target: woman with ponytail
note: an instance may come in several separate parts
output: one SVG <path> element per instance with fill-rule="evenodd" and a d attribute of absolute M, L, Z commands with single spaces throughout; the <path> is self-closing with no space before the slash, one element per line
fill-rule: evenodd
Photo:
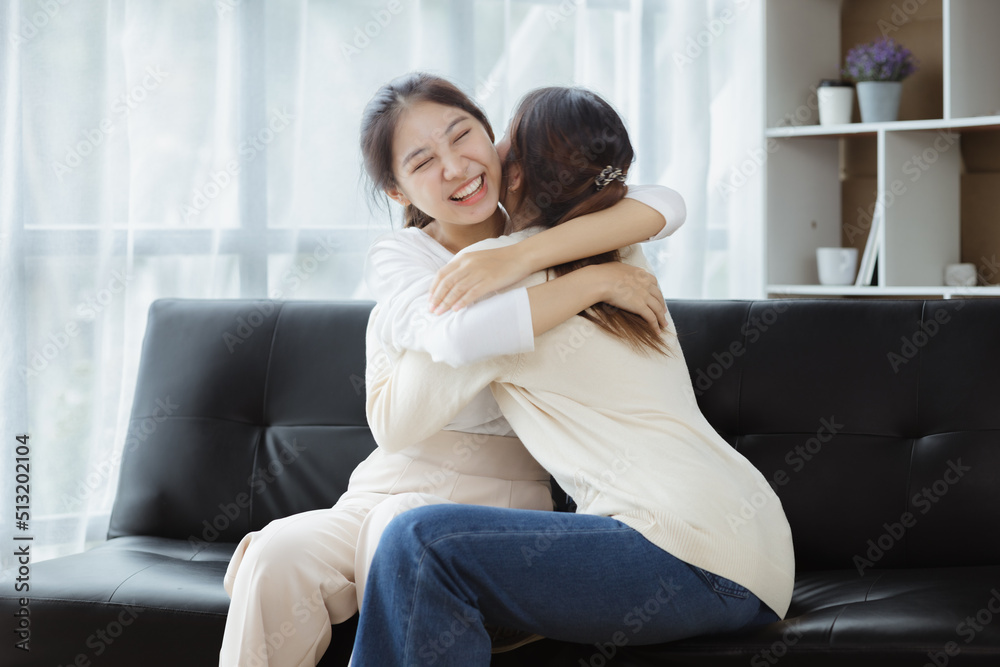
<path fill-rule="evenodd" d="M 577 502 L 576 514 L 446 504 L 422 507 L 396 517 L 385 528 L 370 570 L 352 664 L 356 667 L 395 665 L 484 666 L 490 664 L 490 626 L 532 635 L 618 647 L 665 642 L 697 635 L 737 630 L 779 620 L 788 610 L 795 575 L 791 533 L 780 502 L 761 473 L 714 430 L 699 410 L 682 350 L 668 311 L 662 328 L 603 303 L 584 310 L 535 337 L 532 351 L 494 356 L 454 368 L 415 347 L 391 356 L 390 363 L 370 364 L 367 381 L 369 422 L 381 446 L 389 448 L 436 431 L 485 386 L 529 452 Z M 498 152 L 504 161 L 503 202 L 516 233 L 470 245 L 468 251 L 515 249 L 546 234 L 573 229 L 572 217 L 605 213 L 625 196 L 624 177 L 634 155 L 626 132 L 615 111 L 593 92 L 571 88 L 547 88 L 529 94 L 520 105 Z M 631 247 L 556 262 L 500 295 L 551 284 L 588 270 L 622 262 L 644 267 L 641 250 Z M 403 155 L 412 147 L 404 133 L 397 145 Z M 743 510 L 751 498 L 756 512 L 749 518 Z M 400 184 L 414 200 L 415 183 Z M 455 273 L 477 274 L 475 266 Z"/>
<path fill-rule="evenodd" d="M 504 233 L 508 218 L 498 205 L 502 178 L 500 161 L 486 115 L 461 91 L 445 79 L 417 73 L 384 85 L 369 104 L 362 123 L 361 147 L 374 189 L 403 205 L 407 228 L 379 239 L 371 250 L 365 276 L 378 300 L 368 327 L 368 377 L 373 378 L 380 367 L 389 368 L 404 349 L 415 349 L 453 365 L 532 349 L 535 337 L 599 301 L 628 311 L 657 330 L 666 311 L 654 277 L 642 269 L 617 262 L 575 271 L 546 284 L 509 292 L 436 315 L 427 304 L 436 275 L 463 246 Z M 332 638 L 331 626 L 355 615 L 364 596 L 367 569 L 384 526 L 403 511 L 430 504 L 462 504 L 550 511 L 553 506 L 548 472 L 531 457 L 501 413 L 485 385 L 462 402 L 434 432 L 413 436 L 398 431 L 388 443 L 375 436 L 379 446 L 353 473 L 348 489 L 334 507 L 285 517 L 243 537 L 226 572 L 225 587 L 232 598 L 219 662 L 224 667 L 270 665 L 317 665 Z M 475 288 L 496 290 L 539 269 L 673 231 L 683 222 L 683 203 L 674 191 L 660 187 L 643 190 L 614 208 L 573 222 L 579 230 L 568 243 L 561 229 L 524 244 L 522 257 Z M 415 410 L 438 388 L 430 384 L 407 398 Z M 497 650 L 514 646 L 493 627 L 491 645 Z M 504 254 L 486 253 L 463 268 L 473 270 Z M 398 147 L 403 133 L 413 139 L 402 154 Z M 608 225 L 615 223 L 621 230 L 608 234 Z"/>

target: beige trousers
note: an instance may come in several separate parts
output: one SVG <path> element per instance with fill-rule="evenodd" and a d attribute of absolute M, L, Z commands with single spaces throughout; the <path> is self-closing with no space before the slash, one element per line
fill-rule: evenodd
<path fill-rule="evenodd" d="M 517 438 L 449 431 L 444 431 L 399 453 L 387 453 L 377 448 L 352 474 L 347 491 L 332 508 L 306 512 L 275 520 L 259 531 L 248 533 L 238 545 L 226 571 L 224 586 L 231 599 L 220 657 L 220 667 L 315 667 L 330 644 L 332 624 L 341 623 L 356 614 L 363 600 L 364 582 L 380 536 L 392 518 L 413 507 L 441 503 L 459 503 L 543 510 L 553 509 L 548 473 L 531 457 Z"/>

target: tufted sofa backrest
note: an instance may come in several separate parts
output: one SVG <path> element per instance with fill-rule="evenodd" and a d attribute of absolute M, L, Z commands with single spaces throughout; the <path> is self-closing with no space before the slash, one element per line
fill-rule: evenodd
<path fill-rule="evenodd" d="M 364 404 L 365 332 L 371 302 L 327 302 L 165 299 L 154 302 L 150 308 L 117 495 L 109 528 L 109 537 L 140 534 L 214 542 L 232 542 L 282 516 L 333 505 L 346 488 L 352 470 L 376 447 L 366 421 Z"/>
<path fill-rule="evenodd" d="M 780 497 L 791 525 L 798 570 L 851 568 L 863 573 L 872 568 L 955 566 L 1000 563 L 1000 384 L 1000 299 L 910 300 L 813 300 L 668 301 L 703 412 L 719 433 L 760 469 Z M 744 510 L 752 516 L 753 497 Z"/>
<path fill-rule="evenodd" d="M 870 300 L 668 301 L 702 411 L 718 432 L 761 470 L 780 497 L 792 527 L 798 570 L 1000 564 L 1000 378 L 1000 299 Z M 203 541 L 233 541 L 281 516 L 332 505 L 346 488 L 351 471 L 374 447 L 364 413 L 364 332 L 372 303 L 166 299 L 151 305 L 121 477 L 108 535 L 153 535 Z M 744 504 L 744 517 L 752 517 L 757 497 Z"/>

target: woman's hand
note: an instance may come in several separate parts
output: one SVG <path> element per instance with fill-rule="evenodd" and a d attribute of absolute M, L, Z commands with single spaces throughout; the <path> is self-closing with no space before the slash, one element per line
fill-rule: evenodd
<path fill-rule="evenodd" d="M 516 244 L 499 248 L 468 252 L 460 255 L 438 270 L 430 291 L 430 307 L 432 311 L 439 314 L 449 309 L 457 311 L 473 303 L 481 297 L 514 284 L 531 274 L 532 270 L 528 263 L 518 252 Z"/>
<path fill-rule="evenodd" d="M 653 274 L 641 268 L 616 261 L 584 267 L 600 270 L 600 279 L 604 287 L 605 293 L 604 302 L 612 306 L 641 316 L 656 330 L 661 330 L 667 327 L 665 303 L 656 278 Z"/>

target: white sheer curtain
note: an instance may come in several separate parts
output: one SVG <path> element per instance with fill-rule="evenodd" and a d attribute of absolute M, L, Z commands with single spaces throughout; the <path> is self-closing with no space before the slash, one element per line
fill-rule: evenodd
<path fill-rule="evenodd" d="M 148 305 L 159 297 L 362 298 L 361 267 L 369 239 L 390 226 L 388 214 L 368 204 L 361 183 L 357 131 L 361 110 L 379 84 L 408 70 L 425 69 L 450 77 L 481 100 L 500 135 L 517 99 L 539 85 L 584 85 L 603 93 L 627 119 L 639 157 L 630 181 L 669 184 L 685 194 L 689 222 L 676 236 L 648 247 L 667 297 L 758 297 L 761 280 L 759 188 L 743 177 L 738 188 L 724 187 L 751 156 L 762 130 L 760 0 L 374 0 L 366 2 L 229 0 L 11 0 L 0 11 L 0 288 L 0 435 L 2 439 L 0 540 L 8 544 L 13 526 L 15 435 L 31 435 L 31 522 L 36 559 L 78 551 L 103 538 L 115 490 Z M 11 565 L 6 549 L 0 565 Z"/>

